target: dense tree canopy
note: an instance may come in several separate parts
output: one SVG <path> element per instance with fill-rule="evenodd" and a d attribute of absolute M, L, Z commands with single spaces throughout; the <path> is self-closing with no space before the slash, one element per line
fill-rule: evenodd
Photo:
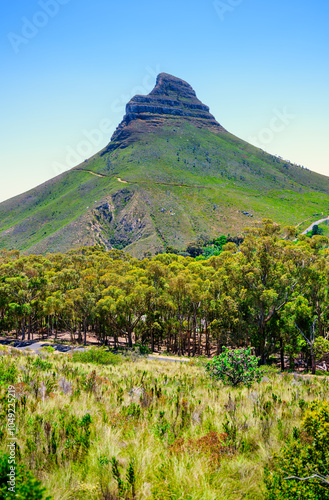
<path fill-rule="evenodd" d="M 140 261 L 118 250 L 106 251 L 100 247 L 88 247 L 62 254 L 50 254 L 46 256 L 22 255 L 15 251 L 1 251 L 0 256 L 0 328 L 3 333 L 13 330 L 25 340 L 41 330 L 45 336 L 62 330 L 70 332 L 73 341 L 86 342 L 86 334 L 93 332 L 102 343 L 117 342 L 119 338 L 125 338 L 130 347 L 134 341 L 150 345 L 152 351 L 157 346 L 165 346 L 168 351 L 186 355 L 204 354 L 209 355 L 214 345 L 219 355 L 223 346 L 238 347 L 252 346 L 265 363 L 272 354 L 280 354 L 283 369 L 285 354 L 292 358 L 301 351 L 315 360 L 314 344 L 320 338 L 324 339 L 328 330 L 329 310 L 329 286 L 328 239 L 320 235 L 311 237 L 303 236 L 294 241 L 291 228 L 286 228 L 287 239 L 281 239 L 279 226 L 266 219 L 260 228 L 246 230 L 243 242 L 239 245 L 221 240 L 221 251 L 205 260 L 173 254 L 161 254 Z"/>

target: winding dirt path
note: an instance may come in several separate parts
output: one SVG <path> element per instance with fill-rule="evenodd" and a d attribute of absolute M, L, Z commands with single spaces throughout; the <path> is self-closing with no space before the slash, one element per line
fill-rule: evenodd
<path fill-rule="evenodd" d="M 75 170 L 89 173 L 93 175 L 98 177 L 103 178 L 108 177 L 105 175 L 96 173 L 90 170 L 83 169 L 79 168 L 76 168 Z"/>

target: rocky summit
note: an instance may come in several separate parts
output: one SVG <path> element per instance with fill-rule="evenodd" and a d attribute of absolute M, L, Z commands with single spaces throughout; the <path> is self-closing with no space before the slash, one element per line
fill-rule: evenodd
<path fill-rule="evenodd" d="M 111 138 L 111 142 L 105 152 L 108 152 L 119 147 L 123 148 L 126 147 L 135 140 L 142 125 L 142 132 L 154 131 L 156 127 L 164 125 L 169 118 L 174 125 L 173 119 L 177 119 L 178 124 L 183 120 L 198 128 L 205 128 L 215 133 L 219 131 L 225 132 L 225 129 L 218 123 L 213 115 L 209 111 L 209 107 L 201 102 L 197 97 L 195 92 L 191 86 L 185 81 L 166 73 L 160 73 L 157 78 L 156 85 L 149 95 L 145 96 L 139 95 L 134 96 L 129 102 L 126 107 L 126 113 L 122 121 Z"/>
<path fill-rule="evenodd" d="M 209 112 L 209 108 L 198 99 L 193 89 L 187 82 L 162 72 L 157 78 L 155 88 L 146 96 L 137 95 L 128 102 L 125 115 L 108 145 L 101 151 L 74 168 L 23 194 L 0 204 L 0 249 L 17 249 L 30 253 L 60 252 L 79 247 L 99 244 L 108 249 L 121 249 L 138 258 L 164 251 L 172 246 L 181 251 L 190 243 L 201 237 L 206 241 L 222 235 L 236 236 L 247 226 L 252 226 L 264 218 L 270 218 L 283 225 L 299 225 L 300 230 L 329 213 L 329 179 L 325 177 L 271 155 L 241 140 L 224 129 Z"/>

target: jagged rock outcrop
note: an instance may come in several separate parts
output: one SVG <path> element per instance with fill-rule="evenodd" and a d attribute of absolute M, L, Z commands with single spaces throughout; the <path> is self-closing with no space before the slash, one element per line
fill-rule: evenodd
<path fill-rule="evenodd" d="M 195 126 L 199 128 L 207 128 L 214 132 L 218 131 L 222 132 L 226 130 L 220 125 L 209 111 L 209 107 L 202 103 L 197 97 L 195 92 L 191 86 L 185 81 L 165 73 L 158 74 L 155 88 L 147 96 L 137 95 L 130 100 L 126 107 L 126 113 L 122 121 L 111 138 L 111 142 L 105 150 L 104 154 L 114 149 L 127 147 L 130 143 L 134 141 L 140 130 L 139 126 L 142 120 L 143 126 L 143 134 L 147 131 L 152 132 L 156 127 L 170 123 L 175 124 L 175 119 L 190 121 Z"/>
<path fill-rule="evenodd" d="M 103 245 L 109 250 L 112 248 L 118 248 L 123 249 L 142 238 L 148 237 L 154 233 L 154 225 L 145 204 L 145 197 L 128 189 L 122 189 L 104 201 L 93 210 L 90 222 L 90 227 L 94 237 L 95 243 Z"/>

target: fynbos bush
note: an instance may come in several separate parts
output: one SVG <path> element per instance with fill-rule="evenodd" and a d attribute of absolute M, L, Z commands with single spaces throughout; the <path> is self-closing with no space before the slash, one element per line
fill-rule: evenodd
<path fill-rule="evenodd" d="M 242 384 L 249 386 L 255 381 L 259 381 L 261 377 L 261 373 L 258 367 L 258 361 L 256 356 L 252 355 L 250 348 L 246 349 L 240 348 L 242 349 L 229 350 L 223 347 L 223 353 L 213 359 L 207 363 L 206 368 L 210 375 L 216 379 L 220 380 L 225 384 L 235 386 Z"/>
<path fill-rule="evenodd" d="M 15 383 L 17 376 L 17 368 L 14 362 L 7 358 L 4 358 L 0 360 L 0 384 L 10 384 Z"/>
<path fill-rule="evenodd" d="M 265 469 L 265 482 L 267 490 L 265 498 L 269 500 L 329 500 L 329 483 L 328 479 L 329 461 L 329 402 L 315 400 L 310 405 L 302 421 L 301 429 L 294 428 L 286 446 L 282 449 L 280 455 L 275 454 L 269 464 Z"/>
<path fill-rule="evenodd" d="M 19 464 L 15 473 L 15 482 L 14 493 L 8 489 L 8 484 L 9 476 L 11 471 L 9 463 L 9 455 L 5 454 L 1 454 L 0 459 L 0 499 L 16 499 L 23 500 L 51 500 L 51 497 L 45 495 L 45 489 L 41 486 L 41 482 L 34 478 L 31 472 L 24 466 Z"/>
<path fill-rule="evenodd" d="M 91 363 L 103 365 L 114 365 L 120 363 L 122 359 L 120 355 L 116 355 L 110 352 L 106 351 L 102 349 L 93 348 L 83 352 L 73 352 L 72 360 L 75 362 L 86 363 Z"/>

